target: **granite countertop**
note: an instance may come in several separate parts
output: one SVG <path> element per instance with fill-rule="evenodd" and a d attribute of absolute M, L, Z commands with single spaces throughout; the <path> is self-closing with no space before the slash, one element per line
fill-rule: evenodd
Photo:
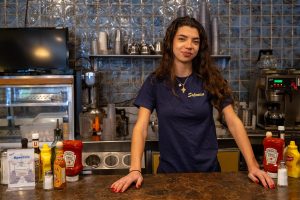
<path fill-rule="evenodd" d="M 121 177 L 121 175 L 91 175 L 81 176 L 79 182 L 67 183 L 67 187 L 63 190 L 59 191 L 54 190 L 50 191 L 45 191 L 42 189 L 19 191 L 7 191 L 7 186 L 0 185 L 1 197 L 3 200 L 22 199 L 69 199 L 73 200 L 82 199 L 102 199 L 107 200 L 120 199 L 124 200 L 128 199 L 133 200 L 139 199 L 148 200 L 154 199 L 157 200 L 164 199 L 177 200 L 200 199 L 210 200 L 225 199 L 231 200 L 242 199 L 246 200 L 249 199 L 294 199 L 292 200 L 300 199 L 300 179 L 289 178 L 289 187 L 277 187 L 274 189 L 266 189 L 259 185 L 252 182 L 247 178 L 247 174 L 242 171 L 237 173 L 201 173 L 179 174 L 144 175 L 144 183 L 141 189 L 135 189 L 134 185 L 126 193 L 114 193 L 108 188 L 114 181 Z"/>

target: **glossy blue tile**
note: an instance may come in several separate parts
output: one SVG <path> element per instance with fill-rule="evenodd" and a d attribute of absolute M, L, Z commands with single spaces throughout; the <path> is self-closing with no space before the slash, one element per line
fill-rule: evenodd
<path fill-rule="evenodd" d="M 145 5 L 142 10 L 143 11 L 143 15 L 152 15 L 153 13 L 153 6 L 151 5 Z"/>
<path fill-rule="evenodd" d="M 252 5 L 251 8 L 251 14 L 254 15 L 261 15 L 261 5 Z"/>
<path fill-rule="evenodd" d="M 282 19 L 282 26 L 291 26 L 293 22 L 292 23 L 293 18 L 290 14 L 289 16 L 283 16 Z"/>
<path fill-rule="evenodd" d="M 277 4 L 273 5 L 272 6 L 272 11 L 273 15 L 281 15 L 282 13 L 282 5 L 280 4 L 277 5 Z"/>
<path fill-rule="evenodd" d="M 292 26 L 293 24 L 296 28 L 298 26 L 299 28 L 300 24 L 300 15 L 296 16 L 291 17 L 293 18 L 293 21 Z"/>
<path fill-rule="evenodd" d="M 249 16 L 244 15 L 240 16 L 241 23 L 239 24 L 243 27 L 244 26 L 250 26 L 250 16 Z"/>
<path fill-rule="evenodd" d="M 230 17 L 231 25 L 231 26 L 236 27 L 240 27 L 240 16 L 232 16 Z"/>
<path fill-rule="evenodd" d="M 154 17 L 154 26 L 158 26 L 158 27 L 163 25 L 163 17 Z"/>
<path fill-rule="evenodd" d="M 251 37 L 260 37 L 261 35 L 261 27 L 252 27 L 251 30 Z"/>

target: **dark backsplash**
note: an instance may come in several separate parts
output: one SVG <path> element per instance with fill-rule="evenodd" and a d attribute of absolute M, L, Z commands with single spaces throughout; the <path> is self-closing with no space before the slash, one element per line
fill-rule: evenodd
<path fill-rule="evenodd" d="M 0 27 L 44 27 L 68 27 L 70 35 L 70 58 L 71 66 L 77 69 L 81 67 L 88 68 L 89 64 L 84 58 L 88 58 L 92 38 L 100 31 L 106 30 L 111 37 L 115 29 L 120 28 L 139 42 L 144 32 L 146 42 L 153 43 L 163 37 L 166 27 L 176 16 L 177 9 L 183 1 L 157 0 L 29 0 L 27 23 L 25 23 L 26 0 L 0 0 Z M 238 101 L 248 101 L 248 83 L 256 69 L 256 65 L 259 49 L 271 49 L 278 60 L 280 68 L 300 68 L 300 0 L 209 0 L 210 16 L 218 16 L 220 33 L 220 54 L 231 55 L 231 61 L 223 71 L 224 76 L 228 79 Z M 134 98 L 143 81 L 158 63 L 160 59 L 120 58 L 100 58 L 95 61 L 98 74 L 98 89 L 101 104 L 108 102 L 120 102 Z M 200 4 L 200 0 L 187 0 L 187 6 L 189 10 L 194 10 Z"/>

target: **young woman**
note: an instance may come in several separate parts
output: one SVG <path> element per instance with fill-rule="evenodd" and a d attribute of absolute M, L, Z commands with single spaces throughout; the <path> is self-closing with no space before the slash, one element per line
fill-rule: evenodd
<path fill-rule="evenodd" d="M 139 107 L 138 118 L 133 131 L 131 149 L 131 166 L 128 174 L 111 185 L 112 192 L 124 192 L 134 181 L 137 188 L 141 186 L 143 179 L 141 172 L 141 161 L 145 143 L 150 115 L 153 110 L 156 109 L 159 127 L 159 138 L 160 160 L 158 169 L 158 173 L 192 172 L 210 172 L 221 171 L 217 158 L 218 147 L 215 126 L 213 116 L 213 106 L 219 111 L 219 119 L 223 115 L 228 127 L 243 155 L 246 161 L 248 168 L 248 177 L 253 181 L 257 183 L 261 182 L 264 187 L 274 188 L 275 186 L 273 181 L 264 171 L 260 170 L 245 130 L 240 120 L 235 113 L 232 106 L 233 102 L 230 89 L 227 83 L 222 77 L 218 69 L 212 65 L 206 34 L 201 24 L 193 18 L 188 17 L 176 18 L 167 29 L 163 44 L 163 56 L 159 67 L 145 81 L 135 101 L 135 105 Z"/>

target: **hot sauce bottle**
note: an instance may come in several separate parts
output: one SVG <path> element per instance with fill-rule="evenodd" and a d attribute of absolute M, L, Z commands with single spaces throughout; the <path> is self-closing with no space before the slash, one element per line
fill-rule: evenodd
<path fill-rule="evenodd" d="M 54 189 L 64 189 L 66 186 L 66 164 L 65 160 L 63 156 L 63 142 L 59 141 L 58 141 L 56 145 L 56 157 L 54 163 Z"/>
<path fill-rule="evenodd" d="M 275 178 L 277 178 L 278 166 L 281 160 L 283 160 L 283 156 L 284 140 L 280 138 L 274 138 L 272 137 L 272 133 L 268 131 L 266 134 L 266 138 L 263 140 L 264 150 L 264 157 L 263 162 L 264 170 L 268 173 L 270 177 Z"/>

